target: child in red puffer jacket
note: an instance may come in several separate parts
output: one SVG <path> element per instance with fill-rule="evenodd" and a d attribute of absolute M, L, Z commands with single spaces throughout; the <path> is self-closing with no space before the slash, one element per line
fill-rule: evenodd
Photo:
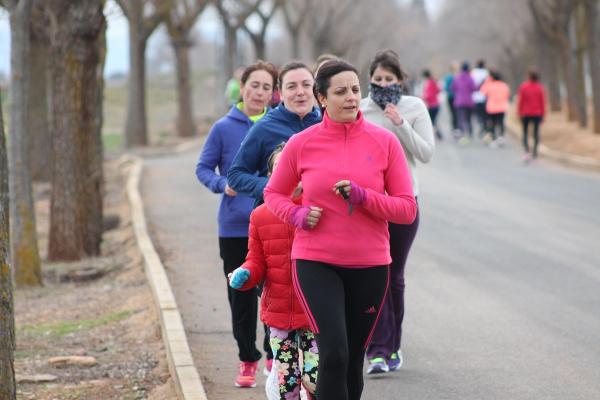
<path fill-rule="evenodd" d="M 303 382 L 308 395 L 315 391 L 318 365 L 318 352 L 314 335 L 308 328 L 309 325 L 302 308 L 294 292 L 291 270 L 291 250 L 294 237 L 295 227 L 283 222 L 262 204 L 251 213 L 250 219 L 248 252 L 244 264 L 230 274 L 230 286 L 235 289 L 248 290 L 265 281 L 261 299 L 260 319 L 270 328 L 270 340 L 274 363 L 266 384 L 267 399 L 272 400 L 281 400 L 300 399 L 300 387 Z M 277 146 L 269 159 L 268 165 L 270 176 L 278 161 L 284 145 Z M 302 352 L 303 363 L 300 362 L 300 352 Z"/>

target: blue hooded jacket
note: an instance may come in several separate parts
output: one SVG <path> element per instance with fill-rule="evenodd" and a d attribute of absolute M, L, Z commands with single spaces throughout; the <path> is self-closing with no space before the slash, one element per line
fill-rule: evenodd
<path fill-rule="evenodd" d="M 254 125 L 249 131 L 231 165 L 227 177 L 229 184 L 236 192 L 250 196 L 256 199 L 255 206 L 263 202 L 263 192 L 268 180 L 268 159 L 277 145 L 288 140 L 293 135 L 321 121 L 321 113 L 316 107 L 302 119 L 296 114 L 286 109 L 282 102 L 268 114 Z"/>
<path fill-rule="evenodd" d="M 224 193 L 227 182 L 226 176 L 232 161 L 246 135 L 253 124 L 247 116 L 234 105 L 228 114 L 216 122 L 211 129 L 205 143 L 196 168 L 196 176 L 201 183 L 214 193 Z M 222 194 L 218 214 L 219 237 L 248 237 L 249 216 L 253 208 L 253 198 L 244 195 L 230 196 Z M 218 166 L 219 174 L 214 171 Z"/>

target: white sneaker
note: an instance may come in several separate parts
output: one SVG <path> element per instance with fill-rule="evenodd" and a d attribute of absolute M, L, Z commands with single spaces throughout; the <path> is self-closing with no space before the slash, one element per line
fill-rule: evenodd
<path fill-rule="evenodd" d="M 279 400 L 280 398 L 278 375 L 276 368 L 272 368 L 270 373 L 267 378 L 265 384 L 265 388 L 266 396 L 268 400 Z"/>
<path fill-rule="evenodd" d="M 500 147 L 503 147 L 506 143 L 506 138 L 504 136 L 500 136 L 497 138 L 497 142 Z"/>

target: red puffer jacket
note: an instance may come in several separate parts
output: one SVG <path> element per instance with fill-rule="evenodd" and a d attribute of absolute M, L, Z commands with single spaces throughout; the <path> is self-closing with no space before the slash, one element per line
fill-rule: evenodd
<path fill-rule="evenodd" d="M 242 266 L 250 271 L 250 277 L 240 290 L 247 290 L 256 286 L 264 280 L 264 285 L 261 302 L 260 318 L 266 325 L 280 329 L 291 330 L 302 328 L 308 328 L 308 322 L 301 306 L 294 292 L 291 271 L 291 251 L 295 228 L 291 225 L 285 223 L 268 210 L 264 203 L 251 213 L 250 219 L 248 252 L 246 260 Z"/>

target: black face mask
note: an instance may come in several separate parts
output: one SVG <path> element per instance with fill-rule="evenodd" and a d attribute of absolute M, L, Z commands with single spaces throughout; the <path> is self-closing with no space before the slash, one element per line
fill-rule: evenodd
<path fill-rule="evenodd" d="M 401 84 L 395 83 L 386 87 L 379 86 L 371 82 L 369 86 L 371 100 L 372 99 L 381 109 L 385 109 L 386 105 L 391 103 L 395 105 L 399 102 L 402 96 L 402 89 Z"/>

